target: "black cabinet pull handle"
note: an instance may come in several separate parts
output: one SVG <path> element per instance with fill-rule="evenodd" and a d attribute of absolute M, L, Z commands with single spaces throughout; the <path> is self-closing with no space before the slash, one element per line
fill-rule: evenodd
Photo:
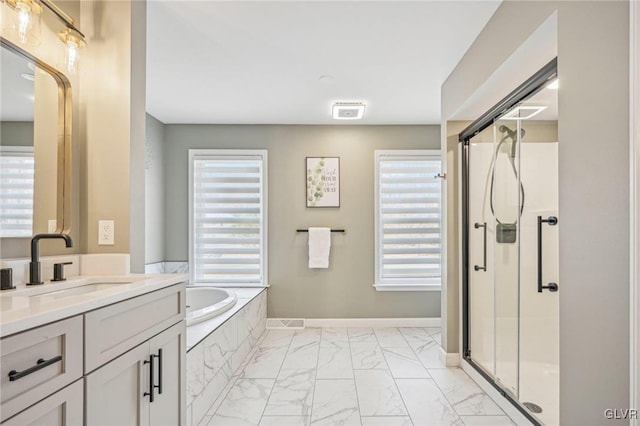
<path fill-rule="evenodd" d="M 163 379 L 162 381 L 163 373 L 163 366 L 162 349 L 160 349 L 159 348 L 157 358 L 158 356 L 158 385 L 154 387 L 158 388 L 158 394 L 162 394 L 162 389 L 163 383 L 162 385 Z"/>
<path fill-rule="evenodd" d="M 558 291 L 558 283 L 549 283 L 547 286 L 543 285 L 543 281 L 542 276 L 543 272 L 542 259 L 542 224 L 546 223 L 551 226 L 555 226 L 558 222 L 558 218 L 554 216 L 550 216 L 546 219 L 543 219 L 542 216 L 538 216 L 537 219 L 538 249 L 538 286 L 537 290 L 540 294 L 544 289 L 551 291 L 549 292 L 554 292 Z"/>
<path fill-rule="evenodd" d="M 475 265 L 474 264 L 474 269 L 475 271 L 479 271 L 481 270 L 486 272 L 487 270 L 487 225 L 485 221 L 483 224 L 477 222 L 473 225 L 475 229 L 483 228 L 483 266 Z"/>
<path fill-rule="evenodd" d="M 150 365 L 149 374 L 149 392 L 145 392 L 142 396 L 149 396 L 150 398 L 150 402 L 153 403 L 154 401 L 154 362 L 155 354 L 154 356 L 153 354 L 149 356 L 149 361 L 145 360 L 143 364 L 148 364 Z"/>
<path fill-rule="evenodd" d="M 59 355 L 48 360 L 38 359 L 36 365 L 33 366 L 22 371 L 11 370 L 8 375 L 10 381 L 15 381 L 19 379 L 24 377 L 49 366 L 62 360 L 62 355 Z"/>

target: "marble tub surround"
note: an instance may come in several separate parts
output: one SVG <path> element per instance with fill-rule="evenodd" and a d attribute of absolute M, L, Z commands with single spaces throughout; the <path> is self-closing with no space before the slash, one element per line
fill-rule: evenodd
<path fill-rule="evenodd" d="M 213 426 L 242 425 L 280 426 L 295 425 L 429 426 L 434 425 L 513 425 L 513 423 L 479 387 L 460 368 L 446 368 L 443 363 L 435 367 L 429 358 L 424 358 L 429 362 L 425 365 L 414 348 L 423 349 L 440 336 L 437 328 L 385 328 L 363 329 L 329 328 L 307 330 L 268 330 L 241 365 L 199 424 L 194 418 L 193 424 Z"/>
<path fill-rule="evenodd" d="M 241 317 L 238 317 L 240 324 L 247 326 L 238 328 L 239 337 L 238 341 L 243 341 L 250 333 L 253 337 L 255 342 L 261 333 L 255 336 L 260 328 L 264 330 L 266 326 L 266 288 L 231 288 L 225 287 L 225 289 L 235 293 L 238 298 L 236 304 L 232 308 L 218 316 L 212 318 L 192 325 L 188 327 L 186 347 L 188 352 L 228 320 L 241 311 L 250 304 L 250 311 L 242 313 Z M 249 303 L 261 294 L 260 302 L 256 305 Z"/>
<path fill-rule="evenodd" d="M 111 275 L 130 275 L 130 258 L 129 254 L 82 254 L 80 255 L 68 255 L 42 256 L 39 258 L 41 265 L 41 275 L 45 284 L 48 284 L 53 276 L 53 265 L 57 263 L 64 263 L 71 262 L 71 265 L 64 265 L 65 277 L 70 278 L 76 277 L 81 275 L 86 276 Z M 13 283 L 18 287 L 24 287 L 29 278 L 29 266 L 30 258 L 19 258 L 15 259 L 4 259 L 0 260 L 0 268 L 12 268 L 13 272 Z"/>
<path fill-rule="evenodd" d="M 164 275 L 127 275 L 77 276 L 62 282 L 52 283 L 29 287 L 23 286 L 15 290 L 0 293 L 0 337 L 6 336 L 79 314 L 174 285 L 187 282 L 187 275 L 166 274 Z M 108 283 L 108 287 L 86 292 L 63 294 L 64 290 L 81 290 L 86 285 Z"/>
<path fill-rule="evenodd" d="M 239 297 L 234 307 L 217 317 L 193 325 L 187 328 L 187 425 L 197 425 L 206 415 L 215 400 L 232 379 L 235 372 L 239 370 L 241 364 L 263 335 L 266 324 L 266 288 L 231 288 Z M 231 400 L 227 408 L 229 414 L 239 402 Z M 247 387 L 262 385 L 258 382 L 247 382 Z M 239 389 L 238 396 L 243 393 Z"/>
<path fill-rule="evenodd" d="M 145 266 L 145 274 L 164 273 L 172 273 L 189 274 L 189 263 L 185 261 L 164 261 L 147 264 Z"/>

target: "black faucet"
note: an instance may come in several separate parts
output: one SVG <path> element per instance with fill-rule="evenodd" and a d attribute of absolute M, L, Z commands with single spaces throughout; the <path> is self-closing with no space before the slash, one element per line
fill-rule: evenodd
<path fill-rule="evenodd" d="M 36 234 L 31 241 L 31 261 L 29 265 L 29 281 L 26 285 L 40 285 L 44 283 L 41 280 L 41 274 L 39 256 L 38 242 L 42 239 L 64 239 L 67 248 L 71 248 L 73 244 L 71 237 L 66 234 Z"/>

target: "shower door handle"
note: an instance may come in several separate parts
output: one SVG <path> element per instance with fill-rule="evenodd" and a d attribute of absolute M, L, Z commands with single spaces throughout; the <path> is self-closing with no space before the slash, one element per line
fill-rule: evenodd
<path fill-rule="evenodd" d="M 543 285 L 542 272 L 543 274 L 542 257 L 542 226 L 544 222 L 551 226 L 555 226 L 558 222 L 558 218 L 554 216 L 550 216 L 546 219 L 543 219 L 542 216 L 538 216 L 537 219 L 538 250 L 538 287 L 537 291 L 540 293 L 545 289 L 554 292 L 558 291 L 558 283 L 549 283 L 547 286 Z"/>
<path fill-rule="evenodd" d="M 474 264 L 474 269 L 475 271 L 479 271 L 481 270 L 486 272 L 487 268 L 487 226 L 486 222 L 482 224 L 477 222 L 473 225 L 475 229 L 483 228 L 483 266 L 475 265 Z"/>

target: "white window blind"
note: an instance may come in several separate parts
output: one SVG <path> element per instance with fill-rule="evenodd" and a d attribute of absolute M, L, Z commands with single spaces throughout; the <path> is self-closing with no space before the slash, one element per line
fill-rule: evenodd
<path fill-rule="evenodd" d="M 441 172 L 440 153 L 436 151 L 412 150 L 410 151 L 376 151 L 376 288 L 380 290 L 427 290 L 440 288 L 442 271 L 441 264 L 442 255 L 441 228 L 442 213 L 441 192 L 442 180 L 436 176 Z"/>
<path fill-rule="evenodd" d="M 266 285 L 266 151 L 190 150 L 191 180 L 191 241 L 190 270 L 193 283 L 212 283 L 218 285 L 248 286 Z"/>
<path fill-rule="evenodd" d="M 33 233 L 33 208 L 34 186 L 34 162 L 33 147 L 9 146 L 2 146 L 0 152 L 0 237 L 31 237 Z"/>

